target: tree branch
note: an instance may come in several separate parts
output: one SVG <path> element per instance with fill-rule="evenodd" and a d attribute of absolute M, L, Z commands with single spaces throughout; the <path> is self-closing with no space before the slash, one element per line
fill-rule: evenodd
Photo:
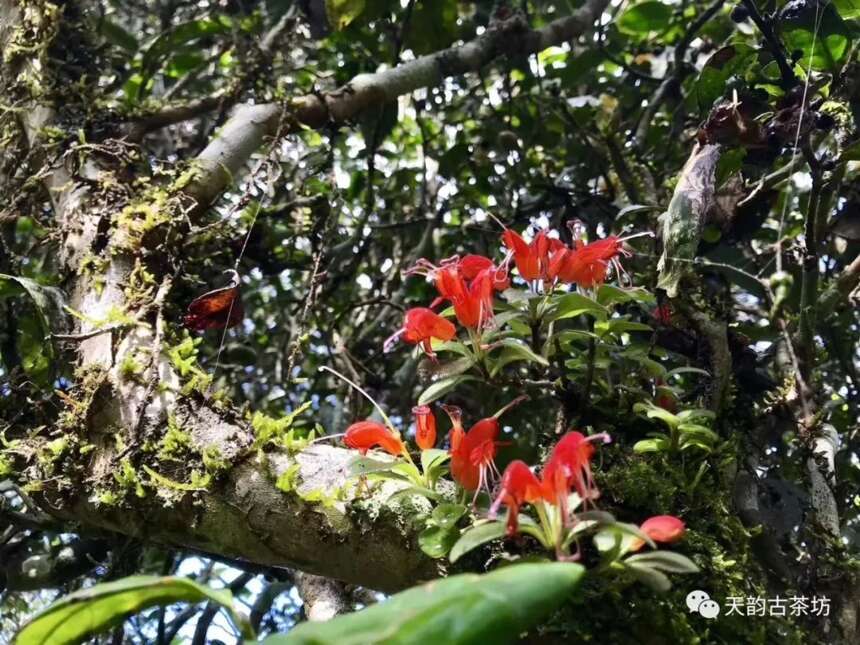
<path fill-rule="evenodd" d="M 265 138 L 276 133 L 280 116 L 286 112 L 291 123 L 283 134 L 294 131 L 301 125 L 317 129 L 331 123 L 344 123 L 366 110 L 376 108 L 416 90 L 439 85 L 445 78 L 477 71 L 501 56 L 521 56 L 538 52 L 581 36 L 600 16 L 608 4 L 608 0 L 586 0 L 585 4 L 571 15 L 554 21 L 539 29 L 530 29 L 522 16 L 518 15 L 490 26 L 482 35 L 470 42 L 433 53 L 379 72 L 358 75 L 341 88 L 327 93 L 306 95 L 292 100 L 283 108 L 274 104 L 240 106 L 222 130 L 196 160 L 194 179 L 182 188 L 184 192 L 202 206 L 211 203 L 232 180 L 233 176 L 260 146 Z"/>

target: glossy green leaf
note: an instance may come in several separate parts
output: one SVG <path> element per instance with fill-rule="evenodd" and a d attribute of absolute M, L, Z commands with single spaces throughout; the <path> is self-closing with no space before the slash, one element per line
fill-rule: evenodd
<path fill-rule="evenodd" d="M 601 304 L 579 293 L 573 292 L 561 296 L 553 300 L 553 304 L 544 319 L 549 322 L 574 317 L 584 314 L 588 314 L 598 319 L 602 320 L 608 317 L 608 310 Z"/>
<path fill-rule="evenodd" d="M 621 288 L 614 285 L 604 284 L 598 289 L 597 296 L 597 302 L 605 307 L 613 304 L 629 302 L 640 302 L 644 304 L 654 304 L 656 300 L 655 296 L 644 288 L 636 287 Z"/>
<path fill-rule="evenodd" d="M 652 438 L 638 441 L 633 445 L 633 451 L 637 453 L 660 452 L 669 450 L 670 446 L 669 440 L 664 438 Z"/>
<path fill-rule="evenodd" d="M 284 635 L 271 636 L 264 641 L 265 645 L 369 645 L 380 643 L 395 645 L 425 645 L 432 643 L 459 645 L 486 643 L 499 644 L 515 642 L 520 634 L 537 624 L 565 601 L 576 588 L 585 572 L 582 566 L 571 563 L 525 563 L 505 567 L 484 575 L 464 574 L 433 582 L 396 594 L 386 601 L 352 614 L 348 614 L 323 623 L 303 623 Z"/>
<path fill-rule="evenodd" d="M 449 529 L 454 527 L 467 511 L 467 507 L 462 504 L 457 504 L 446 503 L 438 505 L 432 512 L 431 515 L 432 520 L 439 526 L 443 528 Z"/>
<path fill-rule="evenodd" d="M 436 400 L 455 389 L 459 385 L 464 382 L 471 380 L 477 380 L 472 376 L 457 375 L 442 379 L 432 384 L 422 392 L 418 400 L 418 405 L 426 405 Z"/>
<path fill-rule="evenodd" d="M 618 28 L 622 33 L 642 35 L 651 32 L 662 32 L 668 27 L 671 17 L 671 7 L 655 0 L 647 0 L 633 5 L 626 9 L 619 17 L 616 24 Z"/>
<path fill-rule="evenodd" d="M 797 64 L 805 68 L 810 67 L 814 70 L 822 70 L 835 71 L 841 66 L 848 48 L 850 34 L 845 24 L 833 7 L 828 5 L 824 7 L 822 16 L 816 21 L 813 13 L 807 21 L 788 21 L 783 25 L 782 36 L 788 50 L 802 52 Z"/>
<path fill-rule="evenodd" d="M 509 354 L 517 360 L 523 360 L 536 363 L 545 366 L 549 364 L 546 358 L 536 353 L 528 346 L 524 343 L 516 339 L 508 338 L 499 342 L 498 345 L 507 349 Z M 510 359 L 506 362 L 512 362 Z"/>
<path fill-rule="evenodd" d="M 438 559 L 446 556 L 456 541 L 459 535 L 459 531 L 455 528 L 447 528 L 440 526 L 431 525 L 420 532 L 418 536 L 418 544 L 422 551 L 431 558 Z"/>
<path fill-rule="evenodd" d="M 459 539 L 450 552 L 449 558 L 452 563 L 457 561 L 464 554 L 486 543 L 503 537 L 506 533 L 506 524 L 501 521 L 487 521 L 489 522 L 478 523 L 463 531 Z"/>
<path fill-rule="evenodd" d="M 169 605 L 178 602 L 196 603 L 203 601 L 211 601 L 225 608 L 234 623 L 239 627 L 246 638 L 253 638 L 253 631 L 248 622 L 233 608 L 232 595 L 228 590 L 215 590 L 181 577 L 133 576 L 114 581 L 100 584 L 68 594 L 37 615 L 20 630 L 13 641 L 14 645 L 64 645 L 82 642 L 91 635 L 108 629 L 123 622 L 128 616 L 139 612 L 148 607 Z"/>
<path fill-rule="evenodd" d="M 0 274 L 0 298 L 23 296 L 28 296 L 35 310 L 35 315 L 21 316 L 18 322 L 19 332 L 16 345 L 21 357 L 23 369 L 34 382 L 44 387 L 49 386 L 53 379 L 53 361 L 55 353 L 51 335 L 53 331 L 65 330 L 64 299 L 62 292 L 57 288 L 42 285 L 32 279 L 4 274 Z"/>

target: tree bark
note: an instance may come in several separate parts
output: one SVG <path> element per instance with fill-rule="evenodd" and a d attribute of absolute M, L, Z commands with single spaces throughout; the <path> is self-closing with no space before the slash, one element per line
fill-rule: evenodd
<path fill-rule="evenodd" d="M 52 471 L 32 458 L 22 465 L 23 478 L 44 482 L 38 499 L 45 510 L 57 518 L 179 547 L 187 547 L 265 565 L 287 567 L 391 592 L 440 574 L 439 567 L 417 548 L 411 512 L 387 500 L 398 486 L 387 483 L 358 498 L 346 468 L 355 453 L 319 444 L 295 454 L 264 452 L 255 445 L 253 429 L 230 406 L 213 400 L 204 388 L 188 388 L 164 340 L 168 323 L 160 311 L 172 284 L 164 257 L 181 252 L 181 238 L 189 218 L 194 219 L 241 174 L 249 158 L 267 139 L 305 125 L 313 127 L 350 120 L 360 112 L 421 88 L 439 84 L 445 77 L 475 71 L 500 56 L 533 53 L 582 35 L 600 16 L 609 0 L 589 0 L 572 15 L 533 31 L 519 15 L 495 25 L 476 40 L 378 73 L 360 75 L 338 91 L 295 99 L 286 105 L 242 105 L 181 177 L 161 196 L 130 191 L 120 198 L 105 188 L 115 169 L 101 158 L 78 151 L 84 161 L 74 170 L 60 158 L 43 176 L 63 239 L 59 261 L 66 275 L 70 308 L 78 313 L 74 356 L 78 377 L 64 422 L 56 430 L 89 450 L 76 456 L 74 469 Z M 213 450 L 228 467 L 210 485 L 193 490 L 161 473 L 140 446 L 148 440 L 157 440 L 172 422 L 190 437 L 190 459 L 198 466 L 204 452 Z M 50 87 L 48 50 L 36 57 L 3 61 L 3 79 L 16 79 L 25 73 L 43 87 L 25 103 L 20 122 L 30 146 L 39 151 L 45 127 L 55 122 L 56 108 L 64 99 L 61 87 Z M 13 0 L 0 0 L 0 40 L 5 47 L 36 21 L 60 20 L 45 3 L 23 6 Z M 145 490 L 143 498 L 127 492 L 118 503 L 99 493 L 116 489 L 117 473 L 130 466 Z M 146 271 L 159 288 L 129 296 L 129 286 L 139 271 Z M 37 456 L 49 437 L 24 431 L 23 452 Z M 125 378 L 120 367 L 129 360 L 144 363 L 138 378 Z M 85 259 L 96 254 L 105 261 L 100 275 L 84 270 Z M 311 493 L 340 491 L 339 499 L 321 504 Z M 155 122 L 163 125 L 192 113 L 178 109 Z M 275 483 L 288 473 L 295 485 L 285 492 Z M 106 322 L 119 311 L 126 319 L 120 324 Z M 120 152 L 124 143 L 105 141 Z M 157 222 L 149 229 L 146 220 L 151 214 Z"/>

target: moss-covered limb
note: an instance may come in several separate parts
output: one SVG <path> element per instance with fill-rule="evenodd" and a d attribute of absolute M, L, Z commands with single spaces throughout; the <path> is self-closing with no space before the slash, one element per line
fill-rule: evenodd
<path fill-rule="evenodd" d="M 347 489 L 347 465 L 355 453 L 330 446 L 315 445 L 293 458 L 278 453 L 236 462 L 213 490 L 184 493 L 172 508 L 151 497 L 126 499 L 124 506 L 107 507 L 83 492 L 72 499 L 43 491 L 46 505 L 57 517 L 177 547 L 186 547 L 265 565 L 293 568 L 384 591 L 394 591 L 438 575 L 437 565 L 417 549 L 409 518 L 386 500 L 393 490 L 386 484 L 357 505 L 350 491 L 346 500 L 326 509 L 301 497 L 312 490 Z M 217 438 L 224 453 L 248 434 L 244 426 L 222 423 L 217 429 Z M 300 488 L 286 494 L 276 487 L 274 477 L 298 463 Z M 212 440 L 216 431 L 205 413 L 199 422 L 187 417 L 184 425 L 196 440 L 204 436 Z"/>

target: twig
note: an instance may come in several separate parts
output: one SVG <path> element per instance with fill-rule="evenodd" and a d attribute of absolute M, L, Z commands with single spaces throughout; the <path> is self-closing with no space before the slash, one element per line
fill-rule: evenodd
<path fill-rule="evenodd" d="M 791 67 L 784 52 L 782 45 L 775 35 L 772 29 L 769 21 L 764 19 L 753 0 L 740 0 L 748 11 L 751 19 L 755 23 L 765 40 L 779 68 L 781 76 L 781 84 L 784 90 L 789 90 L 798 84 L 798 80 Z"/>

